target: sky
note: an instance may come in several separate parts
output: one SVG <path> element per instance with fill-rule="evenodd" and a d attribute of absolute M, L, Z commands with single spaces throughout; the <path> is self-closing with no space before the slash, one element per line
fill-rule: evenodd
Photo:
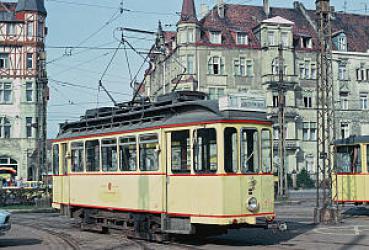
<path fill-rule="evenodd" d="M 85 113 L 86 109 L 112 105 L 106 94 L 98 90 L 99 79 L 112 94 L 117 102 L 129 101 L 133 93 L 130 86 L 131 78 L 138 72 L 138 81 L 142 80 L 144 71 L 147 65 L 139 72 L 144 59 L 131 50 L 116 49 L 120 42 L 121 32 L 118 28 L 125 27 L 141 29 L 156 32 L 159 19 L 162 22 L 165 30 L 175 30 L 175 26 L 179 18 L 178 13 L 181 9 L 182 0 L 123 0 L 123 7 L 127 11 L 119 12 L 122 0 L 45 0 L 48 15 L 47 19 L 48 33 L 46 47 L 48 57 L 47 64 L 50 92 L 50 100 L 48 108 L 48 138 L 55 138 L 58 132 L 59 123 L 76 120 Z M 365 4 L 369 7 L 369 0 L 330 0 L 337 10 L 344 10 L 346 1 L 346 11 L 356 13 L 365 14 Z M 151 35 L 132 33 L 125 33 L 128 41 L 141 52 L 146 52 L 154 42 L 155 37 Z M 270 0 L 271 7 L 288 7 L 292 8 L 294 0 Z M 254 5 L 262 5 L 263 0 L 225 0 L 226 3 Z M 197 13 L 200 13 L 199 8 L 201 3 L 205 3 L 212 7 L 218 0 L 196 0 Z M 308 8 L 314 8 L 315 0 L 299 0 Z"/>

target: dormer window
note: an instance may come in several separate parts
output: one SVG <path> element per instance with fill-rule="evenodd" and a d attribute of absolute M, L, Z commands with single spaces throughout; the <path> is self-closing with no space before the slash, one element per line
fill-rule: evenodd
<path fill-rule="evenodd" d="M 210 32 L 210 42 L 213 44 L 220 44 L 222 43 L 221 32 Z"/>
<path fill-rule="evenodd" d="M 248 45 L 249 41 L 248 42 L 248 37 L 247 33 L 239 32 L 237 34 L 237 44 L 240 45 Z"/>
<path fill-rule="evenodd" d="M 300 44 L 301 48 L 306 48 L 311 49 L 313 48 L 313 44 L 312 39 L 311 37 L 301 37 L 300 40 Z"/>
<path fill-rule="evenodd" d="M 347 51 L 347 41 L 346 36 L 343 35 L 339 37 L 338 42 L 338 50 L 343 51 Z"/>

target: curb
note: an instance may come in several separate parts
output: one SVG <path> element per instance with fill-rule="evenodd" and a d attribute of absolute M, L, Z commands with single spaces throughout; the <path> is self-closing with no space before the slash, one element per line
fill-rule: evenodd
<path fill-rule="evenodd" d="M 279 206 L 288 205 L 299 205 L 303 203 L 303 201 L 275 201 L 275 202 L 274 204 Z"/>
<path fill-rule="evenodd" d="M 33 213 L 53 213 L 57 211 L 53 208 L 36 208 L 34 209 L 3 209 L 6 211 L 12 214 L 16 214 Z"/>

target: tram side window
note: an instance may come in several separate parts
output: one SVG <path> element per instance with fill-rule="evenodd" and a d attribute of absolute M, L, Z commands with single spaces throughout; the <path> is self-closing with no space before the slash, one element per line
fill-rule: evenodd
<path fill-rule="evenodd" d="M 55 175 L 59 175 L 59 146 L 60 145 L 56 144 L 54 145 L 53 146 L 53 174 Z"/>
<path fill-rule="evenodd" d="M 100 170 L 100 145 L 99 140 L 95 140 L 93 141 L 87 141 L 86 144 L 86 171 L 89 172 L 99 172 Z"/>
<path fill-rule="evenodd" d="M 362 172 L 361 165 L 361 156 L 360 147 L 361 146 L 358 145 L 354 146 L 341 146 L 337 147 L 337 156 L 336 160 L 337 164 L 336 171 L 338 173 L 360 173 Z"/>
<path fill-rule="evenodd" d="M 76 142 L 71 144 L 71 150 L 72 172 L 83 172 L 84 170 L 84 146 L 83 142 Z"/>
<path fill-rule="evenodd" d="M 265 173 L 271 173 L 272 171 L 272 140 L 271 131 L 266 129 L 263 129 L 261 133 L 261 149 L 262 171 Z"/>
<path fill-rule="evenodd" d="M 136 171 L 137 169 L 137 155 L 136 138 L 134 137 L 127 137 L 125 138 L 120 138 L 119 152 L 120 162 L 120 170 L 123 171 Z"/>
<path fill-rule="evenodd" d="M 258 131 L 255 129 L 243 129 L 241 132 L 241 169 L 243 173 L 258 173 L 259 171 L 259 164 L 258 160 L 259 158 L 258 137 Z"/>
<path fill-rule="evenodd" d="M 217 170 L 217 145 L 216 130 L 212 128 L 213 129 L 200 129 L 195 131 L 194 136 L 195 140 L 194 147 L 194 168 L 195 172 L 208 172 L 215 173 Z"/>
<path fill-rule="evenodd" d="M 117 145 L 117 140 L 113 138 L 114 139 L 106 139 L 102 140 L 102 144 L 101 148 L 102 154 L 102 168 L 103 172 L 114 172 L 118 170 L 118 164 Z"/>
<path fill-rule="evenodd" d="M 233 128 L 226 128 L 224 131 L 224 162 L 225 172 L 228 173 L 236 173 L 238 169 L 238 154 L 237 133 L 237 129 Z"/>
<path fill-rule="evenodd" d="M 191 172 L 191 162 L 190 139 L 190 133 L 187 129 L 187 131 L 173 132 L 171 134 L 171 164 L 172 172 L 179 173 L 187 173 Z"/>
<path fill-rule="evenodd" d="M 159 153 L 158 148 L 159 144 L 158 135 L 156 134 L 149 134 L 147 135 L 141 135 L 139 139 L 139 154 L 140 170 L 143 171 L 155 171 L 159 169 Z"/>

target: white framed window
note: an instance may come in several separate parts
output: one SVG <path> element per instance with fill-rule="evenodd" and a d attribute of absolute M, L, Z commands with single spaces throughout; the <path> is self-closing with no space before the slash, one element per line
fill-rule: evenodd
<path fill-rule="evenodd" d="M 6 27 L 7 31 L 7 35 L 10 36 L 15 36 L 16 34 L 16 24 L 14 23 L 7 23 Z"/>
<path fill-rule="evenodd" d="M 31 53 L 27 53 L 26 64 L 27 69 L 32 69 L 34 68 L 33 61 L 33 54 Z"/>
<path fill-rule="evenodd" d="M 273 107 L 278 107 L 279 105 L 279 97 L 278 93 L 273 93 Z"/>
<path fill-rule="evenodd" d="M 267 34 L 268 38 L 268 45 L 271 46 L 275 45 L 275 33 L 271 31 L 270 30 Z"/>
<path fill-rule="evenodd" d="M 210 100 L 217 100 L 221 97 L 225 95 L 225 89 L 223 88 L 213 87 L 209 87 L 209 96 Z"/>
<path fill-rule="evenodd" d="M 32 21 L 28 21 L 30 22 L 27 22 L 27 37 L 29 38 L 33 37 L 34 33 L 34 23 Z"/>
<path fill-rule="evenodd" d="M 275 75 L 279 75 L 279 59 L 277 58 L 273 60 L 272 65 L 272 74 Z M 287 75 L 287 65 L 285 64 L 283 64 L 283 69 L 284 67 L 283 71 L 284 75 Z"/>
<path fill-rule="evenodd" d="M 7 138 L 11 138 L 11 129 L 12 127 L 10 121 L 7 117 L 0 117 L 0 138 L 7 139 Z"/>
<path fill-rule="evenodd" d="M 312 39 L 311 37 L 301 37 L 300 40 L 300 44 L 301 48 L 309 48 L 309 49 L 313 48 L 313 44 Z"/>
<path fill-rule="evenodd" d="M 362 110 L 368 110 L 368 93 L 360 93 L 360 105 Z"/>
<path fill-rule="evenodd" d="M 182 56 L 182 63 L 184 67 L 185 65 L 186 69 L 186 74 L 194 74 L 194 56 L 192 55 L 186 55 Z"/>
<path fill-rule="evenodd" d="M 253 62 L 252 60 L 247 60 L 246 63 L 246 74 L 248 77 L 252 77 L 254 75 Z"/>
<path fill-rule="evenodd" d="M 347 40 L 346 36 L 342 36 L 338 38 L 338 50 L 342 51 L 346 51 L 347 49 Z"/>
<path fill-rule="evenodd" d="M 32 138 L 33 136 L 33 118 L 31 117 L 26 117 L 26 137 L 28 138 Z"/>
<path fill-rule="evenodd" d="M 285 47 L 289 47 L 289 33 L 287 32 L 282 32 L 281 35 L 281 42 L 284 48 Z"/>
<path fill-rule="evenodd" d="M 369 79 L 369 69 L 360 68 L 356 70 L 357 80 L 360 81 L 368 81 Z"/>
<path fill-rule="evenodd" d="M 347 69 L 346 64 L 339 64 L 338 69 L 338 79 L 341 80 L 347 80 Z"/>
<path fill-rule="evenodd" d="M 237 35 L 237 44 L 240 45 L 248 45 L 249 43 L 249 41 L 247 33 L 242 32 L 238 32 Z"/>
<path fill-rule="evenodd" d="M 211 75 L 224 75 L 224 62 L 222 58 L 223 57 L 215 56 L 211 58 L 210 59 L 208 63 L 208 73 Z"/>
<path fill-rule="evenodd" d="M 316 78 L 317 80 L 317 68 L 316 64 L 311 64 L 311 79 L 315 80 Z"/>
<path fill-rule="evenodd" d="M 9 67 L 9 54 L 7 53 L 0 53 L 0 69 L 8 69 Z"/>
<path fill-rule="evenodd" d="M 347 92 L 342 92 L 340 93 L 340 97 L 341 109 L 344 110 L 348 110 L 349 108 L 348 100 L 348 96 L 349 96 Z"/>
<path fill-rule="evenodd" d="M 312 103 L 312 97 L 310 96 L 304 96 L 304 107 L 307 108 L 312 108 L 313 104 Z"/>
<path fill-rule="evenodd" d="M 303 125 L 303 140 L 306 141 L 313 141 L 317 140 L 317 123 L 315 122 L 304 122 Z"/>
<path fill-rule="evenodd" d="M 33 82 L 26 82 L 26 101 L 29 102 L 33 102 L 33 98 L 34 100 L 33 95 L 34 91 L 33 90 Z"/>
<path fill-rule="evenodd" d="M 222 44 L 222 41 L 221 32 L 210 32 L 210 43 L 215 44 Z"/>
<path fill-rule="evenodd" d="M 349 123 L 347 122 L 342 122 L 341 125 L 341 137 L 342 139 L 349 138 L 350 136 L 350 132 Z"/>
<path fill-rule="evenodd" d="M 12 83 L 0 82 L 0 103 L 7 104 L 13 103 L 12 102 Z"/>

